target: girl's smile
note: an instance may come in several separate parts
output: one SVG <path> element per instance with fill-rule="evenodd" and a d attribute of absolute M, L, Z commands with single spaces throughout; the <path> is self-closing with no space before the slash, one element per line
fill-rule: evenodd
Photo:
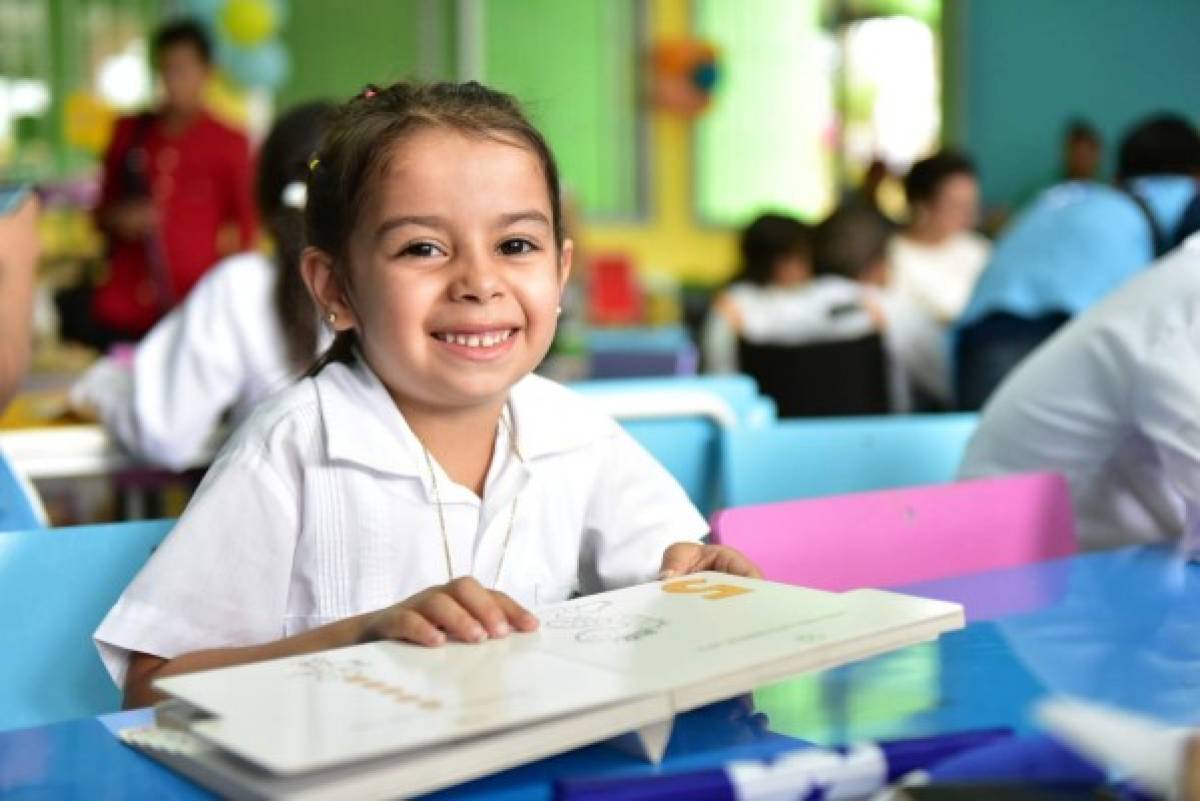
<path fill-rule="evenodd" d="M 487 360 L 500 358 L 511 350 L 514 342 L 512 336 L 520 331 L 517 327 L 486 326 L 456 326 L 453 330 L 437 331 L 432 334 L 433 338 L 444 345 L 447 351 L 453 355 L 473 360 Z"/>
<path fill-rule="evenodd" d="M 518 141 L 498 135 L 471 134 L 435 127 L 414 130 L 398 140 L 374 179 L 375 184 L 350 240 L 348 286 L 335 304 L 340 327 L 355 329 L 364 356 L 407 417 L 414 409 L 498 410 L 511 387 L 540 364 L 553 339 L 561 290 L 569 272 L 571 243 L 557 244 L 547 180 L 536 155 Z"/>

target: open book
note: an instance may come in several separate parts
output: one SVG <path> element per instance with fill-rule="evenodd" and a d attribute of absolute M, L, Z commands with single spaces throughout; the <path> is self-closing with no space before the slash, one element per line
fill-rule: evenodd
<path fill-rule="evenodd" d="M 703 573 L 572 600 L 539 609 L 540 630 L 476 645 L 452 644 L 433 649 L 387 641 L 162 679 L 154 686 L 174 698 L 159 708 L 157 728 L 122 733 L 125 740 L 227 796 L 257 798 L 393 797 L 426 792 L 627 732 L 636 732 L 648 759 L 661 758 L 674 714 L 743 693 L 796 673 L 827 668 L 928 639 L 963 624 L 960 606 L 872 589 L 832 593 L 713 573 Z"/>

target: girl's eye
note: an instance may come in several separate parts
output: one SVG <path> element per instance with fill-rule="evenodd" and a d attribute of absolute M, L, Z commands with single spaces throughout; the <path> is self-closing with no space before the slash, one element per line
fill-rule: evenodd
<path fill-rule="evenodd" d="M 422 258 L 432 258 L 440 255 L 441 251 L 436 244 L 425 242 L 417 242 L 407 246 L 402 250 L 400 255 L 417 257 Z"/>
<path fill-rule="evenodd" d="M 500 245 L 500 252 L 505 255 L 521 255 L 531 253 L 537 251 L 537 246 L 529 240 L 521 238 L 514 238 L 503 241 Z"/>

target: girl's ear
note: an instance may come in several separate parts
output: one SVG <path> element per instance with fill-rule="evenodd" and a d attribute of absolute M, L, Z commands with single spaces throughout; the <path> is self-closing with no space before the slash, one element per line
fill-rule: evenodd
<path fill-rule="evenodd" d="M 318 308 L 320 319 L 336 332 L 341 332 L 356 327 L 357 322 L 350 304 L 334 273 L 333 260 L 325 251 L 315 247 L 306 247 L 301 255 L 300 264 L 301 273 L 306 286 Z"/>
<path fill-rule="evenodd" d="M 574 253 L 573 248 L 573 240 L 569 239 L 564 239 L 559 255 L 559 273 L 560 295 L 564 291 L 571 273 Z"/>

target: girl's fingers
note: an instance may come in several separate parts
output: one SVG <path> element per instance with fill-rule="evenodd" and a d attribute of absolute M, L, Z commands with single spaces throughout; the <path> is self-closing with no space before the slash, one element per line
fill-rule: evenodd
<path fill-rule="evenodd" d="M 722 545 L 703 545 L 696 543 L 676 543 L 668 548 L 664 555 L 662 567 L 659 576 L 662 579 L 708 570 L 716 571 L 744 577 L 761 578 L 761 573 L 753 563 L 737 550 Z"/>
<path fill-rule="evenodd" d="M 507 611 L 497 599 L 497 594 L 486 589 L 477 580 L 468 577 L 455 580 L 447 586 L 447 590 L 463 609 L 485 628 L 487 636 L 497 638 L 506 636 L 513 629 L 509 622 Z"/>
<path fill-rule="evenodd" d="M 491 593 L 497 604 L 503 612 L 509 624 L 518 631 L 527 632 L 536 630 L 539 624 L 537 617 L 504 593 L 496 591 Z"/>
<path fill-rule="evenodd" d="M 444 631 L 449 637 L 464 642 L 481 642 L 487 639 L 487 631 L 476 617 L 459 603 L 457 599 L 447 591 L 441 590 L 430 594 L 415 609 L 434 625 Z"/>
<path fill-rule="evenodd" d="M 761 579 L 761 573 L 755 564 L 741 553 L 733 549 L 721 546 L 708 546 L 714 550 L 710 567 L 705 568 L 733 575 Z"/>
<path fill-rule="evenodd" d="M 697 543 L 681 542 L 669 546 L 664 553 L 659 575 L 659 579 L 666 579 L 693 572 L 697 569 L 704 554 L 703 546 Z"/>
<path fill-rule="evenodd" d="M 433 647 L 444 644 L 446 635 L 418 612 L 406 607 L 392 607 L 385 621 L 378 629 L 382 638 L 413 643 Z"/>

